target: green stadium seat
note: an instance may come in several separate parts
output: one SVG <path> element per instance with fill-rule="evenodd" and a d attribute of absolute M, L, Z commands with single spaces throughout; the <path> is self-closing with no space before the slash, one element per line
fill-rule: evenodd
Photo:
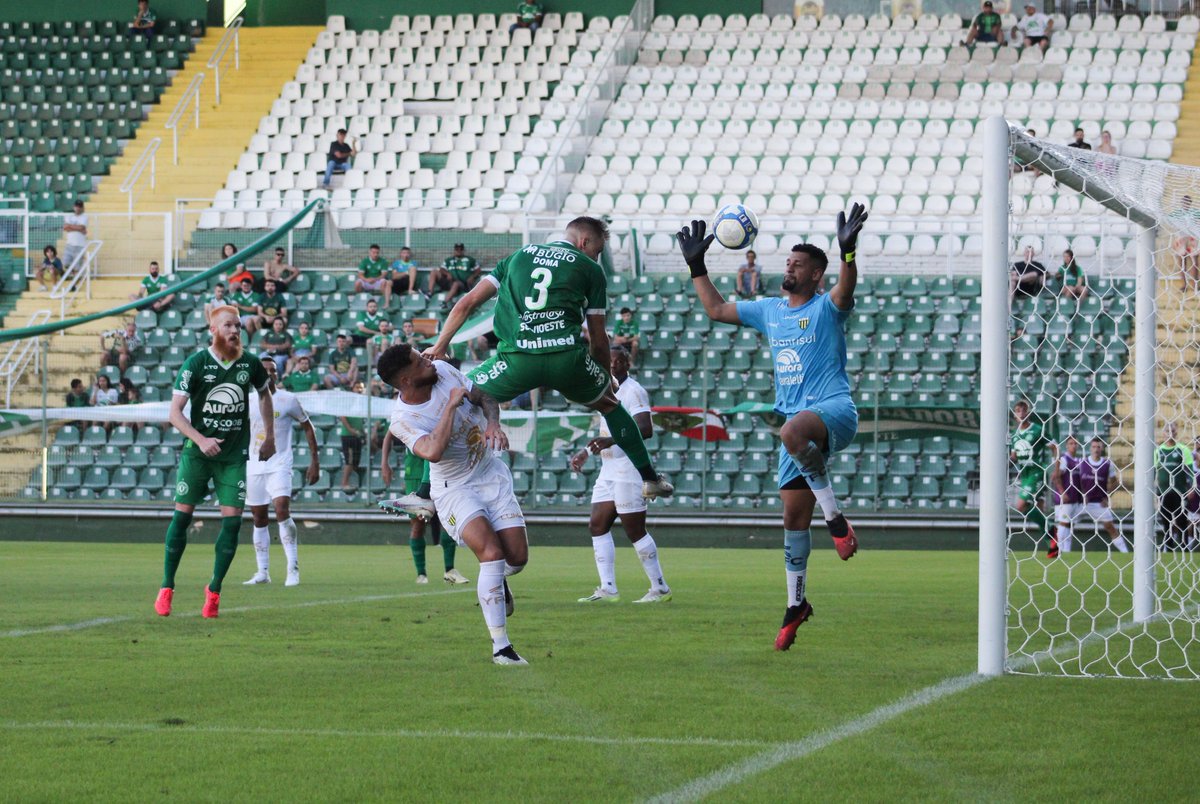
<path fill-rule="evenodd" d="M 83 446 L 98 447 L 104 447 L 107 443 L 107 433 L 103 427 L 94 425 L 88 427 L 83 433 L 80 442 Z"/>
<path fill-rule="evenodd" d="M 125 450 L 111 445 L 107 445 L 96 451 L 95 458 L 93 462 L 95 466 L 101 466 L 110 468 L 122 465 L 124 462 L 123 454 Z"/>
<path fill-rule="evenodd" d="M 107 442 L 110 446 L 114 446 L 122 448 L 133 445 L 136 434 L 132 427 L 121 425 L 115 428 L 111 431 Z"/>
<path fill-rule="evenodd" d="M 64 466 L 53 475 L 53 482 L 55 486 L 69 492 L 75 491 L 80 488 L 83 482 L 83 477 L 81 469 L 76 466 Z"/>
<path fill-rule="evenodd" d="M 98 493 L 109 487 L 109 473 L 108 469 L 100 466 L 93 466 L 86 471 L 83 478 L 82 487 Z"/>
<path fill-rule="evenodd" d="M 137 471 L 133 468 L 126 466 L 122 466 L 113 472 L 109 481 L 111 489 L 122 492 L 127 492 L 138 486 L 138 478 Z"/>
<path fill-rule="evenodd" d="M 81 435 L 79 429 L 72 425 L 63 425 L 57 432 L 55 438 L 55 444 L 63 446 L 73 446 L 81 443 Z"/>

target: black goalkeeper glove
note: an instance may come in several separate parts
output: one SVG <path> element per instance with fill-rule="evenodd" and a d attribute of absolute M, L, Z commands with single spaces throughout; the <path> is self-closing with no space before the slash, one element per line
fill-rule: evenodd
<path fill-rule="evenodd" d="M 868 216 L 864 206 L 859 203 L 854 203 L 848 218 L 845 212 L 839 212 L 837 219 L 837 237 L 842 256 L 842 261 L 848 263 L 854 260 L 857 241 L 858 236 Z"/>
<path fill-rule="evenodd" d="M 677 239 L 683 256 L 691 272 L 692 278 L 706 276 L 708 272 L 704 260 L 704 256 L 714 238 L 713 234 L 705 235 L 706 225 L 703 220 L 693 220 L 690 227 L 686 226 L 678 232 Z"/>

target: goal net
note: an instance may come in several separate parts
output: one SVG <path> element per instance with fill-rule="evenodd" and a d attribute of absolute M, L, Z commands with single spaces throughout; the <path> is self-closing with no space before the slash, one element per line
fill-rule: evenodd
<path fill-rule="evenodd" d="M 984 257 L 984 319 L 981 547 L 980 668 L 997 670 L 989 658 L 999 656 L 1006 673 L 1196 679 L 1200 670 L 1200 549 L 1200 379 L 1200 169 L 1131 158 L 1044 141 L 1002 121 L 991 120 L 985 147 Z"/>

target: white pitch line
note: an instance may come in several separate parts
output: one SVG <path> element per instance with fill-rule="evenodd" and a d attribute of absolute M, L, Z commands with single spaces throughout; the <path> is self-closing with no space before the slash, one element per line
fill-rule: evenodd
<path fill-rule="evenodd" d="M 222 614 L 239 613 L 268 610 L 305 608 L 322 606 L 384 601 L 419 597 L 457 594 L 469 591 L 469 589 L 452 589 L 448 590 L 402 593 L 288 603 L 227 607 L 222 609 Z M 141 618 L 133 616 L 118 616 L 92 619 L 80 622 L 14 630 L 0 633 L 0 638 L 16 638 L 40 634 L 78 631 L 111 624 L 133 621 Z M 198 611 L 191 610 L 170 615 L 183 618 L 200 616 Z"/>
<path fill-rule="evenodd" d="M 311 737 L 385 739 L 441 739 L 542 741 L 624 746 L 657 745 L 676 747 L 763 748 L 778 744 L 766 741 L 721 739 L 701 737 L 614 737 L 510 731 L 420 730 L 401 729 L 385 730 L 295 729 L 217 725 L 170 725 L 159 723 L 119 723 L 64 721 L 42 721 L 38 722 L 0 722 L 0 730 L 69 730 L 171 733 L 176 732 L 248 735 L 254 736 Z"/>

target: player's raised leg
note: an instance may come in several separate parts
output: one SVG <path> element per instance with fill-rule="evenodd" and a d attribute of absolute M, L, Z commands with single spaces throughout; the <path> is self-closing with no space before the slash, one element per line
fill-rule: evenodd
<path fill-rule="evenodd" d="M 819 413 L 811 409 L 800 412 L 787 421 L 781 429 L 780 433 L 784 448 L 807 483 L 816 503 L 820 505 L 839 556 L 843 560 L 848 560 L 857 552 L 858 544 L 855 532 L 841 510 L 830 482 L 824 454 L 831 451 L 829 430 Z"/>

